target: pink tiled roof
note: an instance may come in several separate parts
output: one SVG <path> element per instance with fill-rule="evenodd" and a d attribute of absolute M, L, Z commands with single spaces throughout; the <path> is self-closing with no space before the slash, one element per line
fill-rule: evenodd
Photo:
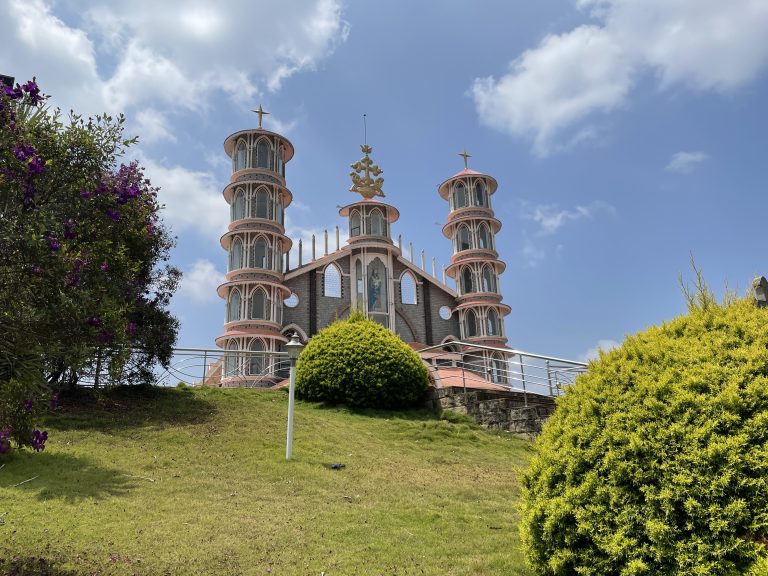
<path fill-rule="evenodd" d="M 430 369 L 434 377 L 436 388 L 461 387 L 465 387 L 469 389 L 479 389 L 499 391 L 506 391 L 504 387 L 494 384 L 477 374 L 466 370 L 462 372 L 462 368 L 444 367 Z"/>

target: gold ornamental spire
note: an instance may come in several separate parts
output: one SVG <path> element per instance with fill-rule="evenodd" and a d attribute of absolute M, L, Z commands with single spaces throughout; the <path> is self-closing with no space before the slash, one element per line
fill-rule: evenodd
<path fill-rule="evenodd" d="M 383 171 L 369 158 L 369 154 L 374 150 L 365 143 L 360 147 L 365 156 L 362 159 L 351 165 L 353 171 L 349 173 L 352 180 L 352 185 L 349 191 L 361 194 L 365 199 L 370 199 L 376 196 L 384 197 L 385 195 L 382 190 L 384 178 L 379 176 Z"/>

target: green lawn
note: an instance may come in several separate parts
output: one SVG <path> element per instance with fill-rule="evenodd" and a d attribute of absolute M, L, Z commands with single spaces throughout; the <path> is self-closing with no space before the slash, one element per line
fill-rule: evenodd
<path fill-rule="evenodd" d="M 247 390 L 120 390 L 98 400 L 85 395 L 77 404 L 64 398 L 62 408 L 45 423 L 50 435 L 46 450 L 41 454 L 19 453 L 1 461 L 0 485 L 0 574 L 94 575 L 131 574 L 411 575 L 529 575 L 519 545 L 517 526 L 518 474 L 528 459 L 529 443 L 511 436 L 481 430 L 467 424 L 441 421 L 421 412 L 363 414 L 298 402 L 295 420 L 294 461 L 284 461 L 287 394 Z M 338 462 L 347 466 L 338 472 L 327 465 Z"/>

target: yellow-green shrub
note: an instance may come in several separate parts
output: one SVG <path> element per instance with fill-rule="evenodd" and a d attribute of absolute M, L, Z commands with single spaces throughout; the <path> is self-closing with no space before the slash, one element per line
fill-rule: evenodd
<path fill-rule="evenodd" d="M 694 303 L 689 314 L 627 339 L 622 347 L 599 357 L 558 402 L 557 408 L 534 446 L 536 454 L 524 478 L 522 533 L 529 563 L 538 575 L 733 575 L 764 570 L 768 537 L 768 309 L 759 309 L 748 299 L 720 306 L 705 294 Z"/>
<path fill-rule="evenodd" d="M 299 397 L 314 401 L 321 401 L 333 404 L 341 403 L 356 407 L 398 408 L 416 405 L 423 397 L 427 387 L 427 371 L 418 355 L 397 336 L 382 326 L 365 318 L 360 312 L 355 312 L 346 320 L 339 320 L 322 330 L 312 338 L 300 355 L 297 367 L 296 388 Z"/>

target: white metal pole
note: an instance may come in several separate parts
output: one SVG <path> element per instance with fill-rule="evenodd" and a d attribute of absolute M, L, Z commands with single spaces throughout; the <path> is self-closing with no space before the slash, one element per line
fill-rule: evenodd
<path fill-rule="evenodd" d="M 296 363 L 296 359 L 292 358 L 290 359 L 289 394 L 288 415 L 287 432 L 286 455 L 286 460 L 291 460 L 292 456 L 293 425 L 294 407 L 295 383 Z"/>

